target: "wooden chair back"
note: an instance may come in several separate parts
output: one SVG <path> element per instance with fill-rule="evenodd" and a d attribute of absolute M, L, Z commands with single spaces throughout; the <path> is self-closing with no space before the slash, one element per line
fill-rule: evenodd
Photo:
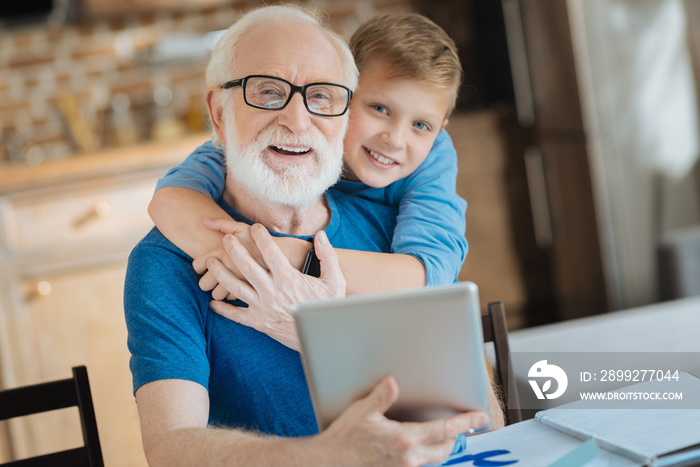
<path fill-rule="evenodd" d="M 54 467 L 64 466 L 87 467 L 104 467 L 93 404 L 86 366 L 79 366 L 72 369 L 73 374 L 72 378 L 16 388 L 0 391 L 0 420 L 4 420 L 43 412 L 77 406 L 81 422 L 84 445 L 81 447 L 21 460 L 11 461 L 0 465 L 15 467 Z"/>
<path fill-rule="evenodd" d="M 509 372 L 510 368 L 509 349 L 507 325 L 504 306 L 502 302 L 494 302 L 488 304 L 487 314 L 482 315 L 482 323 L 484 342 L 493 342 L 494 346 L 495 360 L 495 369 L 494 376 L 495 382 L 500 391 L 504 404 L 506 420 L 506 424 L 516 423 L 522 420 L 522 416 L 519 406 L 517 389 L 515 384 L 509 381 Z"/>

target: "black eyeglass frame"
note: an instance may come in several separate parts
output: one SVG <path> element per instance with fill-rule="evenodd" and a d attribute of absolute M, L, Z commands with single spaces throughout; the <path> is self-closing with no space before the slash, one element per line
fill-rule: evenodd
<path fill-rule="evenodd" d="M 312 114 L 324 117 L 338 117 L 344 115 L 348 110 L 350 101 L 354 93 L 349 88 L 341 84 L 326 82 L 321 82 L 311 83 L 304 86 L 297 86 L 290 82 L 279 77 L 264 75 L 250 75 L 243 78 L 231 80 L 221 85 L 221 89 L 229 89 L 240 85 L 243 89 L 244 102 L 251 107 L 265 110 L 274 111 L 283 110 L 289 103 L 296 92 L 300 93 L 303 99 L 307 111 Z M 248 102 L 246 94 L 246 82 L 252 78 L 269 78 L 284 82 L 289 85 L 291 90 L 284 105 L 276 108 L 272 108 L 255 105 Z M 312 111 L 309 106 L 306 97 L 306 91 L 310 86 L 327 85 L 339 87 L 345 89 L 348 94 L 347 102 L 342 112 L 334 114 L 324 114 Z"/>

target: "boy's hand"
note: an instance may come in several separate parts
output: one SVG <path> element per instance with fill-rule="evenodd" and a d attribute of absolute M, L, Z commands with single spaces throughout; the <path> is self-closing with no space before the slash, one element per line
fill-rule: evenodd
<path fill-rule="evenodd" d="M 240 279 L 245 280 L 233 263 L 222 245 L 222 246 L 204 253 L 193 261 L 193 266 L 196 272 L 202 275 L 199 281 L 199 286 L 202 291 L 211 291 L 211 295 L 214 300 L 234 300 L 237 298 L 231 294 L 221 285 L 213 274 L 207 269 L 206 262 L 211 258 L 216 258 L 233 274 Z"/>
<path fill-rule="evenodd" d="M 211 291 L 213 300 L 234 300 L 238 298 L 229 292 L 208 269 L 206 261 L 210 258 L 216 258 L 235 276 L 239 279 L 245 281 L 245 279 L 233 262 L 222 245 L 199 256 L 193 262 L 193 267 L 198 274 L 202 274 L 199 283 L 200 288 L 205 291 Z M 226 234 L 234 235 L 260 265 L 264 267 L 264 262 L 260 253 L 250 235 L 250 226 L 246 224 L 229 219 L 210 219 L 206 218 L 202 221 L 207 228 Z"/>
<path fill-rule="evenodd" d="M 290 348 L 299 351 L 299 342 L 291 310 L 292 304 L 310 300 L 321 299 L 345 296 L 346 283 L 339 266 L 337 257 L 324 232 L 319 232 L 316 236 L 314 244 L 321 266 L 321 276 L 317 278 L 302 273 L 294 268 L 267 231 L 262 225 L 256 224 L 251 230 L 252 237 L 262 255 L 266 267 L 260 265 L 234 236 L 227 235 L 224 240 L 224 245 L 234 263 L 248 282 L 244 281 L 231 274 L 217 259 L 210 259 L 207 265 L 221 285 L 249 305 L 247 308 L 234 306 L 220 301 L 212 301 L 211 306 L 214 311 L 231 320 L 262 332 Z"/>

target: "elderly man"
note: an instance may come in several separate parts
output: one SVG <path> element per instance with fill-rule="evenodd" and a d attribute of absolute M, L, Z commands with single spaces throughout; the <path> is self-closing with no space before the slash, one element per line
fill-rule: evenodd
<path fill-rule="evenodd" d="M 350 406 L 332 426 L 319 435 L 298 353 L 284 344 L 290 333 L 290 323 L 280 323 L 278 335 L 268 335 L 224 318 L 209 309 L 209 294 L 200 290 L 189 258 L 154 229 L 136 246 L 129 260 L 125 291 L 125 307 L 135 391 L 146 455 L 151 465 L 416 465 L 443 460 L 450 452 L 456 435 L 487 424 L 486 414 L 474 412 L 428 423 L 397 423 L 382 416 L 399 395 L 396 383 L 390 376 L 378 384 L 370 395 Z M 330 243 L 339 247 L 387 252 L 395 222 L 396 209 L 328 190 L 340 173 L 347 105 L 358 74 L 346 45 L 302 9 L 278 6 L 261 8 L 243 17 L 229 29 L 214 50 L 207 73 L 207 102 L 214 131 L 225 148 L 231 171 L 220 205 L 236 219 L 255 224 L 250 231 L 269 267 L 259 279 L 257 288 L 240 287 L 236 295 L 248 303 L 264 300 L 268 303 L 344 295 L 344 281 Z M 319 280 L 300 274 L 280 253 L 263 224 L 276 236 L 292 235 L 307 239 L 316 233 L 315 246 L 324 272 Z M 232 256 L 248 254 L 234 238 L 227 237 Z M 275 285 L 278 278 L 293 286 L 281 291 Z M 239 267 L 245 267 L 249 258 L 238 258 Z"/>

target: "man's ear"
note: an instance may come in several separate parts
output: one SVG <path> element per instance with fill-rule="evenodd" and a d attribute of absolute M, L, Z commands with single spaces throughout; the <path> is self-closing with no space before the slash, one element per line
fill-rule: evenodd
<path fill-rule="evenodd" d="M 221 143 L 226 144 L 226 135 L 224 123 L 224 114 L 219 94 L 221 90 L 213 88 L 209 88 L 206 95 L 206 104 L 209 115 L 212 128 Z"/>

